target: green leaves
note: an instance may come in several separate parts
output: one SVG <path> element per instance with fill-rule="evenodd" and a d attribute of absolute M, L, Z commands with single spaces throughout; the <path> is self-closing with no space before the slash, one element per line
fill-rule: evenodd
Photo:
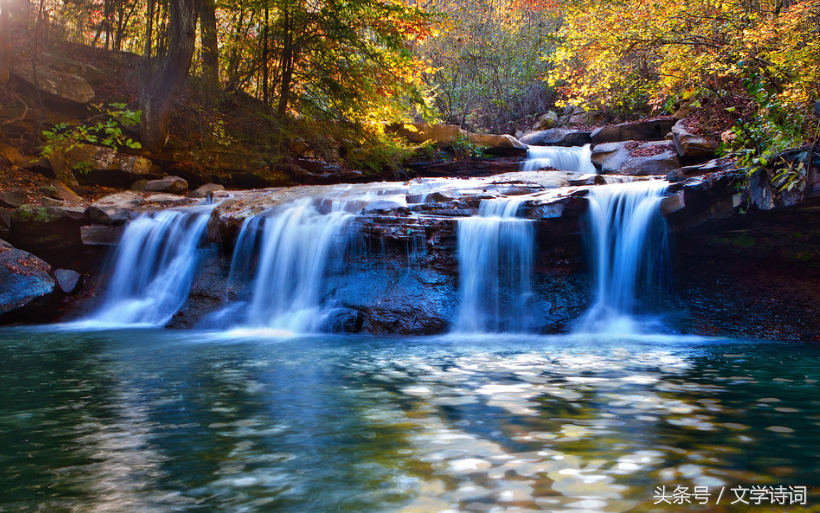
<path fill-rule="evenodd" d="M 48 159 L 52 158 L 58 154 L 65 155 L 75 148 L 81 147 L 85 144 L 98 144 L 114 148 L 126 147 L 133 149 L 140 149 L 142 144 L 124 135 L 117 119 L 124 120 L 132 124 L 139 124 L 141 111 L 131 111 L 125 104 L 117 103 L 111 103 L 104 113 L 90 118 L 78 125 L 72 126 L 66 123 L 58 123 L 50 130 L 42 130 L 41 135 L 46 140 L 41 149 L 40 155 Z M 73 168 L 81 172 L 86 172 L 90 171 L 89 163 L 80 161 L 74 164 Z M 93 122 L 100 117 L 104 119 Z"/>

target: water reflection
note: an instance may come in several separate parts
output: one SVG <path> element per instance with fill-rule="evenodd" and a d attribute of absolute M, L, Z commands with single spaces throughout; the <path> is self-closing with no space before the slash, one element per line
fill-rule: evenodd
<path fill-rule="evenodd" d="M 815 348 L 782 344 L 659 338 L 604 340 L 575 337 L 445 338 L 434 339 L 326 337 L 290 339 L 225 339 L 220 334 L 156 332 L 57 333 L 6 330 L 0 339 L 0 432 L 0 508 L 7 510 L 101 511 L 679 511 L 653 502 L 655 486 L 711 487 L 766 485 L 817 485 L 820 480 L 820 454 L 816 449 L 820 411 L 816 392 L 820 355 Z M 747 511 L 728 504 L 696 507 L 703 511 Z M 788 511 L 819 511 L 810 493 L 808 507 Z M 761 504 L 754 511 L 780 511 L 784 508 Z"/>

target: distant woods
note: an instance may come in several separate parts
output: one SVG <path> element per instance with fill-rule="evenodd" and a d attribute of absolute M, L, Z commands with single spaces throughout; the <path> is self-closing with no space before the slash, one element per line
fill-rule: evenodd
<path fill-rule="evenodd" d="M 0 82 L 7 81 L 13 32 L 40 27 L 43 37 L 142 55 L 145 59 L 141 103 L 147 147 L 158 148 L 164 145 L 170 109 L 189 76 L 211 98 L 221 91 L 243 92 L 266 104 L 269 119 L 334 120 L 379 131 L 385 122 L 416 118 L 453 123 L 477 132 L 513 133 L 553 107 L 570 105 L 603 110 L 611 120 L 669 113 L 684 107 L 695 110 L 707 104 L 717 112 L 710 117 L 737 121 L 740 145 L 761 145 L 775 134 L 788 132 L 790 142 L 808 137 L 813 123 L 804 115 L 820 94 L 820 0 L 699 0 L 691 2 L 613 2 L 597 0 L 0 0 Z"/>

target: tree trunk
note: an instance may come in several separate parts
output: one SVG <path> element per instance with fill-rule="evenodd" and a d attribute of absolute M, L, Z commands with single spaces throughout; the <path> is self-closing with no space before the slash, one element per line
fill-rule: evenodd
<path fill-rule="evenodd" d="M 196 41 L 196 24 L 201 0 L 170 0 L 170 48 L 162 70 L 159 74 L 155 75 L 141 92 L 140 103 L 142 114 L 140 133 L 143 146 L 153 152 L 159 152 L 166 144 L 169 131 L 169 125 L 172 109 L 183 88 L 189 72 Z"/>
<path fill-rule="evenodd" d="M 146 23 L 147 21 L 145 40 L 144 55 L 150 60 L 152 53 L 153 22 L 155 4 L 155 0 L 148 0 L 148 14 L 146 18 Z"/>
<path fill-rule="evenodd" d="M 199 14 L 202 55 L 202 68 L 204 82 L 209 88 L 216 89 L 219 85 L 219 68 L 218 45 L 216 20 L 215 5 L 214 0 L 202 0 Z"/>
<path fill-rule="evenodd" d="M 262 81 L 263 100 L 265 104 L 268 104 L 269 98 L 269 86 L 268 63 L 268 50 L 269 28 L 269 8 L 267 3 L 264 8 L 264 23 L 263 34 L 262 61 L 261 63 L 263 76 Z"/>
<path fill-rule="evenodd" d="M 5 84 L 9 82 L 9 77 L 11 54 L 11 43 L 10 34 L 11 26 L 8 8 L 9 0 L 0 0 L 0 84 Z"/>
<path fill-rule="evenodd" d="M 282 13 L 283 19 L 282 21 L 283 27 L 282 39 L 283 43 L 281 63 L 281 71 L 282 75 L 278 108 L 278 115 L 285 116 L 290 98 L 290 93 L 293 70 L 293 30 L 292 26 L 293 22 L 289 12 L 289 7 L 286 3 Z"/>

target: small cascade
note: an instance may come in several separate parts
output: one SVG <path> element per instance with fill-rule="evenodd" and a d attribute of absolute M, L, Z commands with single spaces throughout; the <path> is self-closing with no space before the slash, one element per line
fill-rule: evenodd
<path fill-rule="evenodd" d="M 577 329 L 582 332 L 629 334 L 647 331 L 634 317 L 636 308 L 636 291 L 651 284 L 665 265 L 668 251 L 666 223 L 659 210 L 660 201 L 667 185 L 665 181 L 642 181 L 636 182 L 594 187 L 590 189 L 588 220 L 589 225 L 587 245 L 590 256 L 595 286 L 595 304 L 581 319 Z"/>
<path fill-rule="evenodd" d="M 527 314 L 527 302 L 531 294 L 531 283 L 534 261 L 534 227 L 531 220 L 515 217 L 522 201 L 522 198 L 502 198 L 481 201 L 478 216 L 462 219 L 458 223 L 458 243 L 460 308 L 455 325 L 456 331 L 464 333 L 523 332 L 528 330 L 530 324 Z"/>
<path fill-rule="evenodd" d="M 186 209 L 168 210 L 157 213 L 145 213 L 127 225 L 116 255 L 113 274 L 106 288 L 104 302 L 99 310 L 80 323 L 89 325 L 110 326 L 164 326 L 183 305 L 187 299 L 198 263 L 197 253 L 204 236 L 213 205 Z"/>
<path fill-rule="evenodd" d="M 591 152 L 590 145 L 588 144 L 581 147 L 535 146 L 529 146 L 527 160 L 522 163 L 521 171 L 536 171 L 546 167 L 550 167 L 558 170 L 579 172 L 593 174 L 598 173 L 591 161 Z"/>
<path fill-rule="evenodd" d="M 324 279 L 329 268 L 341 261 L 345 245 L 346 228 L 355 215 L 345 210 L 345 202 L 333 202 L 326 213 L 321 213 L 313 199 L 305 198 L 279 208 L 244 224 L 238 239 L 231 268 L 231 283 L 237 283 L 252 276 L 252 284 L 247 292 L 248 299 L 246 327 L 256 329 L 261 328 L 293 333 L 310 333 L 320 329 L 326 315 L 322 302 Z"/>

